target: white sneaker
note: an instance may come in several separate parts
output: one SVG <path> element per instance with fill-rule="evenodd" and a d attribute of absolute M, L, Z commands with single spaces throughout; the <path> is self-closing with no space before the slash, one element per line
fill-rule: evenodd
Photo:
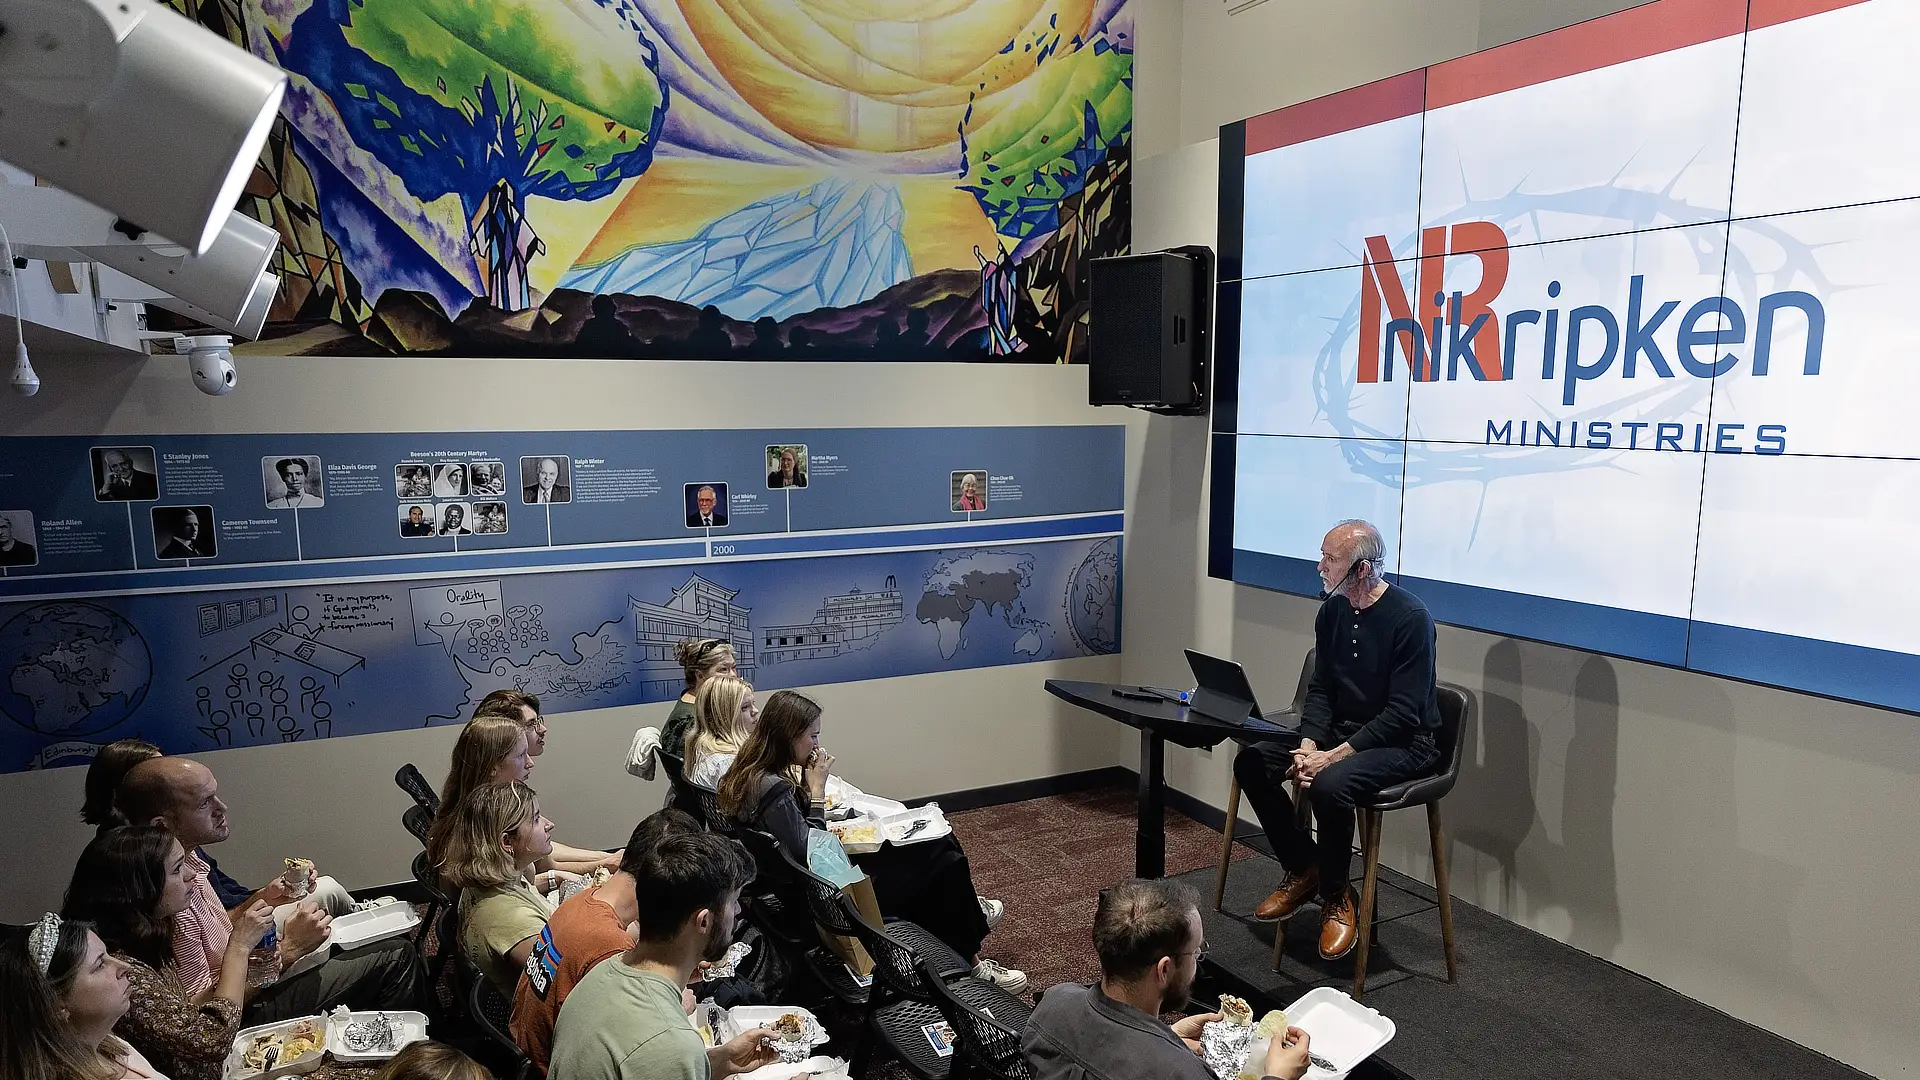
<path fill-rule="evenodd" d="M 398 903 L 398 899 L 391 896 L 384 896 L 373 899 L 354 903 L 351 910 L 354 914 Z"/>
<path fill-rule="evenodd" d="M 1023 971 L 1009 968 L 994 960 L 983 958 L 972 970 L 973 977 L 993 984 L 1013 994 L 1023 993 L 1029 984 L 1027 976 Z"/>
<path fill-rule="evenodd" d="M 976 897 L 990 931 L 1003 921 L 1005 914 L 1005 906 L 1003 902 L 982 897 Z"/>

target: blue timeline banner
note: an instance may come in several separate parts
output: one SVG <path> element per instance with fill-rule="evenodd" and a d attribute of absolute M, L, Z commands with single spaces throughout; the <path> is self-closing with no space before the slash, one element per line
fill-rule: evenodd
<path fill-rule="evenodd" d="M 334 737 L 461 720 L 492 689 L 525 687 L 558 712 L 670 699 L 681 689 L 673 643 L 697 635 L 732 638 L 745 674 L 763 689 L 1117 652 L 1123 439 L 1120 427 L 250 436 L 0 439 L 0 569 L 0 772 L 83 762 L 101 743 L 137 733 L 173 753 Z M 447 506 L 467 507 L 448 527 Z"/>

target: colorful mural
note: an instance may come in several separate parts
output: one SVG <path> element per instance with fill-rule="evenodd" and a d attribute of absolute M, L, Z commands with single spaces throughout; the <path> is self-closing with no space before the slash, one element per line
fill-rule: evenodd
<path fill-rule="evenodd" d="M 281 230 L 283 287 L 260 352 L 704 358 L 1085 361 L 1086 260 L 1128 250 L 1133 24 L 1128 0 L 168 0 L 174 7 L 288 71 L 292 87 L 242 208 Z"/>

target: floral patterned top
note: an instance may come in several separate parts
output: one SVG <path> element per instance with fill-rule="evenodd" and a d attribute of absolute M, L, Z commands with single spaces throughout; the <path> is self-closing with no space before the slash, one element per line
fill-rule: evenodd
<path fill-rule="evenodd" d="M 241 1024 L 242 1007 L 218 997 L 196 1005 L 171 968 L 157 970 L 131 957 L 119 956 L 129 967 L 131 1006 L 114 1030 L 171 1080 L 221 1080 L 224 1065 Z"/>
<path fill-rule="evenodd" d="M 158 971 L 134 958 L 119 956 L 129 967 L 131 1002 L 128 1012 L 113 1030 L 169 1080 L 222 1080 L 225 1064 L 242 1024 L 242 1007 L 219 997 L 197 1004 L 182 986 L 171 967 Z M 347 1065 L 331 1061 L 311 1075 L 311 1080 L 365 1080 L 375 1072 L 373 1067 Z"/>

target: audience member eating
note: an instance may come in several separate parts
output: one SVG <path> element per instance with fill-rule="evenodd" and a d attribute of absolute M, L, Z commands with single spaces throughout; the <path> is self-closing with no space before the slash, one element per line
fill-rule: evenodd
<path fill-rule="evenodd" d="M 1168 881 L 1135 879 L 1101 891 L 1092 936 L 1101 967 L 1101 980 L 1092 984 L 1062 984 L 1047 990 L 1031 1016 L 1021 1044 L 1035 1080 L 1215 1080 L 1200 1053 L 1201 1029 L 1222 1016 L 1216 1013 L 1188 1016 L 1169 1026 L 1159 1016 L 1186 1008 L 1206 945 L 1196 895 L 1187 887 Z M 1307 1035 L 1291 1026 L 1284 1037 L 1270 1041 L 1260 1076 L 1280 1080 L 1300 1080 L 1309 1066 Z"/>
<path fill-rule="evenodd" d="M 425 1040 L 410 1044 L 388 1062 L 374 1075 L 373 1080 L 493 1080 L 492 1075 L 476 1062 L 457 1049 L 442 1042 Z"/>
<path fill-rule="evenodd" d="M 834 759 L 818 745 L 823 716 L 819 705 L 803 695 L 783 689 L 771 695 L 757 722 L 717 789 L 721 811 L 736 822 L 768 832 L 797 863 L 809 865 L 809 829 L 826 829 L 826 786 Z M 980 956 L 980 948 L 990 930 L 989 913 L 1000 907 L 976 895 L 967 858 L 956 837 L 950 835 L 909 845 L 888 844 L 875 852 L 853 856 L 853 861 L 872 879 L 875 896 L 883 915 L 916 922 L 964 956 L 973 958 L 975 977 L 996 983 L 1014 994 L 1026 988 L 1025 974 Z"/>
<path fill-rule="evenodd" d="M 13 1080 L 167 1080 L 144 1056 L 111 1033 L 131 1005 L 127 963 L 113 956 L 88 925 L 47 913 L 36 925 L 0 929 L 0 1076 Z"/>
<path fill-rule="evenodd" d="M 671 754 L 684 758 L 687 735 L 694 723 L 694 708 L 699 685 L 716 675 L 739 676 L 733 646 L 726 639 L 706 638 L 680 642 L 676 649 L 676 658 L 684 670 L 685 688 L 662 727 L 660 744 Z"/>
<path fill-rule="evenodd" d="M 124 963 L 130 984 L 130 1005 L 113 1029 L 171 1080 L 218 1080 L 243 1019 L 250 954 L 273 925 L 270 905 L 255 901 L 215 931 L 219 948 L 211 981 L 203 990 L 189 990 L 177 961 L 175 918 L 186 911 L 197 885 L 189 876 L 187 852 L 164 826 L 136 825 L 103 829 L 80 855 L 64 902 L 62 918 L 90 924 L 116 959 Z"/>
<path fill-rule="evenodd" d="M 550 1074 L 559 1080 L 719 1080 L 772 1063 L 776 1054 L 762 1042 L 771 1032 L 763 1028 L 750 1029 L 716 1048 L 708 1048 L 688 1017 L 682 996 L 703 963 L 721 959 L 732 939 L 741 889 L 754 877 L 755 865 L 737 843 L 711 832 L 694 831 L 669 835 L 641 849 L 631 863 L 636 883 L 638 941 L 622 956 L 594 967 L 574 988 L 561 1010 L 555 1028 Z"/>
<path fill-rule="evenodd" d="M 189 993 L 200 993 L 209 985 L 220 961 L 231 912 L 262 901 L 272 909 L 282 972 L 290 972 L 302 958 L 328 945 L 332 917 L 357 910 L 351 895 L 331 878 L 318 877 L 310 863 L 298 866 L 300 881 L 291 884 L 286 873 L 254 892 L 221 873 L 202 848 L 226 841 L 231 833 L 226 804 L 219 798 L 217 778 L 204 765 L 187 758 L 157 757 L 134 766 L 122 780 L 115 800 L 120 813 L 134 823 L 162 825 L 183 845 L 194 892 L 189 905 L 174 919 L 177 971 Z M 417 1004 L 420 980 L 406 940 L 391 938 L 324 958 L 258 992 L 248 1003 L 247 1018 L 252 1025 L 306 1015 L 344 1004 L 357 1009 L 404 1009 Z"/>
<path fill-rule="evenodd" d="M 554 1021 L 569 995 L 587 973 L 602 962 L 635 946 L 639 914 L 635 891 L 641 853 L 653 850 L 667 836 L 701 831 L 697 820 L 674 809 L 663 809 L 640 822 L 626 846 L 621 868 L 602 883 L 584 889 L 559 905 L 538 936 L 514 995 L 509 1031 L 514 1040 L 544 1075 L 551 1056 Z"/>
<path fill-rule="evenodd" d="M 509 1001 L 513 998 L 517 982 L 553 910 L 553 903 L 529 880 L 536 864 L 550 854 L 553 823 L 541 815 L 534 791 L 522 782 L 483 784 L 468 793 L 430 844 L 427 854 L 444 887 L 459 890 L 460 940 L 465 955 Z M 551 875 L 542 874 L 549 892 L 553 891 Z"/>
<path fill-rule="evenodd" d="M 530 729 L 521 717 L 492 713 L 477 716 L 463 728 L 454 745 L 450 770 L 440 792 L 439 811 L 429 834 L 429 847 L 452 814 L 470 792 L 484 784 L 526 782 L 532 770 Z M 605 866 L 610 869 L 618 865 L 619 855 L 555 844 L 553 853 L 536 868 L 548 877 L 541 883 L 546 891 Z"/>
<path fill-rule="evenodd" d="M 686 738 L 684 761 L 686 780 L 709 790 L 715 790 L 757 722 L 758 714 L 751 686 L 744 680 L 732 675 L 716 675 L 703 682 L 695 696 L 693 725 Z"/>
<path fill-rule="evenodd" d="M 96 828 L 123 822 L 115 819 L 115 798 L 118 787 L 127 772 L 142 762 L 162 756 L 159 748 L 143 740 L 130 738 L 116 741 L 100 748 L 89 765 L 84 784 L 84 798 L 81 814 L 83 822 Z"/>

